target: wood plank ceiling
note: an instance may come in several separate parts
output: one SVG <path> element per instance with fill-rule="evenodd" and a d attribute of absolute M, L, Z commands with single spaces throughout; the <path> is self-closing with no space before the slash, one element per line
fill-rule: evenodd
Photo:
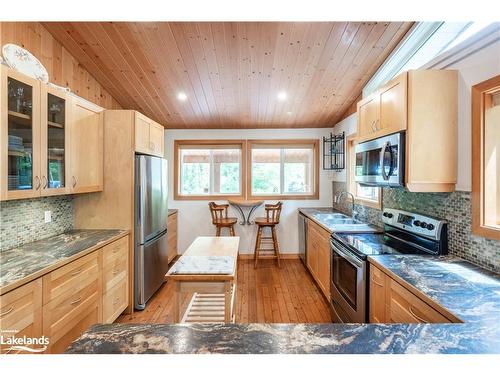
<path fill-rule="evenodd" d="M 162 22 L 58 22 L 43 24 L 48 30 L 113 96 L 125 108 L 136 109 L 169 128 L 253 128 L 332 127 L 359 96 L 364 85 L 412 26 L 411 22 L 219 22 L 215 23 L 201 22 L 178 23 Z M 183 101 L 178 98 L 181 92 L 188 98 Z"/>

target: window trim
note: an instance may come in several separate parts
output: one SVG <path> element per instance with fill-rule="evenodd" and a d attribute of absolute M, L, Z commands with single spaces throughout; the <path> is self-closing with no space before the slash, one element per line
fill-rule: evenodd
<path fill-rule="evenodd" d="M 472 110 L 471 133 L 472 133 L 471 142 L 472 150 L 471 155 L 471 163 L 472 169 L 471 173 L 472 183 L 472 194 L 471 198 L 472 210 L 472 233 L 476 235 L 495 240 L 500 240 L 500 228 L 485 225 L 484 214 L 484 120 L 484 108 L 485 106 L 484 95 L 496 91 L 500 89 L 500 74 L 487 80 L 475 85 L 471 89 Z"/>
<path fill-rule="evenodd" d="M 354 180 L 354 159 L 352 156 L 353 150 L 356 143 L 357 133 L 349 135 L 346 139 L 347 150 L 346 157 L 347 161 L 346 165 L 348 166 L 346 173 L 347 187 L 347 191 L 354 195 L 354 203 L 368 207 L 380 210 L 382 209 L 382 196 L 383 192 L 381 187 L 377 187 L 378 193 L 376 200 L 369 199 L 365 197 L 361 197 L 357 195 L 356 183 Z M 352 200 L 349 196 L 349 201 L 353 201 Z"/>
<path fill-rule="evenodd" d="M 268 139 L 253 140 L 247 140 L 247 155 L 246 159 L 248 164 L 246 178 L 246 195 L 247 199 L 258 200 L 315 200 L 319 199 L 319 146 L 320 148 L 319 139 L 280 139 L 276 140 Z M 313 163 L 312 170 L 314 174 L 313 179 L 313 192 L 310 194 L 302 194 L 298 195 L 289 194 L 267 195 L 253 195 L 251 190 L 252 184 L 252 164 L 251 153 L 253 145 L 274 145 L 278 146 L 285 145 L 306 145 L 312 145 L 313 153 Z"/>
<path fill-rule="evenodd" d="M 245 140 L 231 140 L 209 139 L 205 139 L 203 140 L 174 140 L 174 200 L 217 200 L 238 199 L 242 199 L 245 197 L 246 187 L 246 168 L 247 164 L 246 160 L 247 154 Z M 186 195 L 180 194 L 180 165 L 179 152 L 182 146 L 211 146 L 224 145 L 222 146 L 232 145 L 241 147 L 240 190 L 240 194 L 223 194 L 201 195 Z"/>

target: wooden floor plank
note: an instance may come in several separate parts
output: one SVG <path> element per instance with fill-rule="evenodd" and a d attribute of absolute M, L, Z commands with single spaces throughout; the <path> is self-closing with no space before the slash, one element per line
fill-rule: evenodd
<path fill-rule="evenodd" d="M 281 268 L 277 267 L 276 262 L 272 260 L 265 260 L 259 261 L 258 269 L 254 269 L 253 260 L 238 260 L 238 279 L 236 301 L 236 323 L 243 323 L 259 322 L 264 323 L 320 323 L 331 322 L 330 308 L 325 298 L 300 260 L 294 259 L 287 259 L 281 260 Z M 174 289 L 172 283 L 165 283 L 153 296 L 143 311 L 136 311 L 132 314 L 120 316 L 116 322 L 129 323 L 173 323 L 173 315 Z M 191 295 L 183 293 L 182 298 L 181 310 L 183 313 L 191 299 Z M 201 303 L 214 304 L 213 299 L 209 299 L 213 302 L 206 301 Z"/>

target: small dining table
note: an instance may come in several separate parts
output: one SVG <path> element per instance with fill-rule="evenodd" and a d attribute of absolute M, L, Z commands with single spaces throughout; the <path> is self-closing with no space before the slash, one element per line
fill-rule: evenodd
<path fill-rule="evenodd" d="M 239 242 L 239 237 L 197 237 L 189 247 L 165 275 L 166 282 L 174 282 L 174 311 L 173 315 L 174 323 L 214 322 L 225 323 L 234 322 L 235 317 L 234 313 L 235 309 L 237 273 L 237 261 Z M 192 293 L 192 297 L 182 319 L 180 315 L 181 293 Z"/>
<path fill-rule="evenodd" d="M 252 213 L 260 206 L 265 202 L 262 200 L 258 200 L 236 199 L 228 199 L 228 203 L 233 207 L 240 213 L 242 220 L 239 224 L 242 225 L 252 225 L 251 218 Z M 246 216 L 243 208 L 249 208 L 248 214 Z"/>

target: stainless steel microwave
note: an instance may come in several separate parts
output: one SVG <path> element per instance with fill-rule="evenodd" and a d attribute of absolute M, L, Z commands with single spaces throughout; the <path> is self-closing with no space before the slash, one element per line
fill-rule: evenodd
<path fill-rule="evenodd" d="M 355 181 L 366 186 L 379 186 L 400 187 L 404 187 L 405 151 L 405 132 L 400 132 L 355 145 Z"/>

